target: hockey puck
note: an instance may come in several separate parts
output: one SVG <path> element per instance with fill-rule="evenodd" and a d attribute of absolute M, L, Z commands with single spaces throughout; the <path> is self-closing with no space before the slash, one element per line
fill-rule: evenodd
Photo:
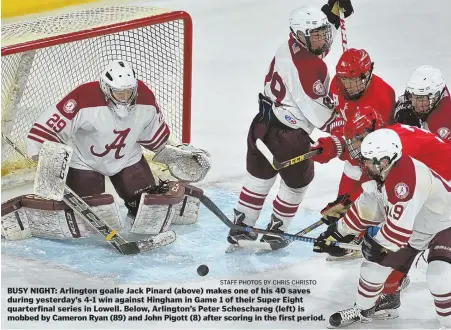
<path fill-rule="evenodd" d="M 197 269 L 197 272 L 199 276 L 204 276 L 208 274 L 209 270 L 208 266 L 204 265 L 200 265 Z"/>

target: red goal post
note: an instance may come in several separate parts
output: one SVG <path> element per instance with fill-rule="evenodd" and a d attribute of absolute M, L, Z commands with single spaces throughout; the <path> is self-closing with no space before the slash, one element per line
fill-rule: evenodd
<path fill-rule="evenodd" d="M 103 68 L 112 60 L 120 58 L 129 61 L 134 66 L 139 79 L 143 80 L 154 92 L 170 128 L 172 138 L 185 143 L 190 143 L 192 56 L 192 20 L 188 13 L 144 6 L 105 6 L 71 11 L 24 21 L 2 24 L 2 47 L 1 51 L 2 71 L 2 132 L 17 144 L 22 150 L 26 150 L 26 136 L 32 124 L 44 110 L 55 105 L 66 94 L 80 84 L 98 79 Z M 2 139 L 2 188 L 9 187 L 28 182 L 34 178 L 34 169 L 29 168 L 23 158 Z"/>

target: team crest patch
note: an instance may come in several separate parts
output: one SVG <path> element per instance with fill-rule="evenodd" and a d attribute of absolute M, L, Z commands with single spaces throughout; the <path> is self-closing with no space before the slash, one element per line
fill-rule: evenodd
<path fill-rule="evenodd" d="M 326 94 L 326 90 L 323 84 L 320 80 L 317 80 L 313 85 L 313 91 L 316 95 L 320 96 L 324 96 Z"/>
<path fill-rule="evenodd" d="M 405 199 L 409 193 L 409 189 L 406 183 L 401 182 L 397 184 L 394 189 L 396 196 L 400 199 Z"/>
<path fill-rule="evenodd" d="M 443 139 L 445 139 L 449 137 L 451 132 L 450 129 L 449 129 L 445 127 L 442 127 L 437 130 L 437 132 L 438 136 L 442 138 Z"/>
<path fill-rule="evenodd" d="M 69 99 L 64 105 L 63 107 L 65 111 L 65 112 L 69 113 L 73 113 L 74 112 L 77 105 L 76 101 L 73 99 Z"/>

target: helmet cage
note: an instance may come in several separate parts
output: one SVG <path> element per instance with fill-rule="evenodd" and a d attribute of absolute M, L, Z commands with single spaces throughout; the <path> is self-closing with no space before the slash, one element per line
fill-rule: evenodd
<path fill-rule="evenodd" d="M 293 28 L 290 27 L 291 32 L 296 41 L 302 45 L 310 52 L 314 55 L 318 56 L 323 55 L 329 51 L 331 47 L 333 40 L 332 30 L 330 24 L 325 24 L 317 28 L 311 29 L 306 29 L 305 33 L 301 30 L 294 31 Z M 318 42 L 324 40 L 325 42 L 320 48 L 316 49 L 312 49 L 312 41 L 314 43 Z"/>
<path fill-rule="evenodd" d="M 360 147 L 363 140 L 368 134 L 374 131 L 375 125 L 375 120 L 373 120 L 372 123 L 372 128 L 365 128 L 361 134 L 356 134 L 354 137 L 350 138 L 345 138 L 345 141 L 348 152 L 352 159 L 359 160 L 361 157 L 361 151 Z"/>
<path fill-rule="evenodd" d="M 428 116 L 435 108 L 439 102 L 440 102 L 444 95 L 445 89 L 434 93 L 430 93 L 425 95 L 418 95 L 413 93 L 406 90 L 404 94 L 407 100 L 411 102 L 415 113 L 422 121 L 426 121 Z"/>
<path fill-rule="evenodd" d="M 370 70 L 357 76 L 351 77 L 344 75 L 337 74 L 336 77 L 337 88 L 340 94 L 347 100 L 356 100 L 360 98 L 366 90 L 371 79 L 374 65 L 372 61 Z"/>
<path fill-rule="evenodd" d="M 392 158 L 385 156 L 378 160 L 376 157 L 370 158 L 361 157 L 360 166 L 362 170 L 370 179 L 375 180 L 380 183 L 384 181 L 386 177 L 388 171 L 394 163 L 394 160 L 399 156 L 396 152 Z"/>

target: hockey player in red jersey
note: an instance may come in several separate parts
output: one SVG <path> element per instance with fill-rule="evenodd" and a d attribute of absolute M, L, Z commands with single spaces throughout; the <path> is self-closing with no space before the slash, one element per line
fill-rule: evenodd
<path fill-rule="evenodd" d="M 395 121 L 397 122 L 420 127 L 427 129 L 435 134 L 445 140 L 451 141 L 451 98 L 442 73 L 437 69 L 430 66 L 420 66 L 412 75 L 408 81 L 404 95 L 399 98 L 395 112 Z"/>
<path fill-rule="evenodd" d="M 155 152 L 154 160 L 165 163 L 170 167 L 175 158 L 170 156 L 175 152 L 182 156 L 177 158 L 177 167 L 187 148 L 193 151 L 192 147 L 182 145 L 174 147 L 167 144 L 170 133 L 162 112 L 153 93 L 142 81 L 137 79 L 136 72 L 127 61 L 117 60 L 110 63 L 101 74 L 99 81 L 88 82 L 77 87 L 55 105 L 43 112 L 31 128 L 28 135 L 28 155 L 41 163 L 47 160 L 40 153 L 49 142 L 64 143 L 73 149 L 66 181 L 67 186 L 103 214 L 113 228 L 117 228 L 121 223 L 113 197 L 105 192 L 105 176 L 109 177 L 119 197 L 123 199 L 129 212 L 130 230 L 135 233 L 152 234 L 164 231 L 173 220 L 183 223 L 187 220 L 182 214 L 173 212 L 172 207 L 182 209 L 192 216 L 197 214 L 200 202 L 192 196 L 187 197 L 189 201 L 182 202 L 185 190 L 183 186 L 172 184 L 157 184 L 150 168 L 142 153 L 142 147 Z M 45 201 L 35 196 L 22 196 L 2 206 L 2 233 L 8 239 L 17 239 L 24 223 L 32 229 L 29 235 L 56 238 L 66 238 L 86 236 L 88 229 L 83 222 L 69 225 L 68 208 L 60 201 Z M 4 207 L 14 212 L 14 205 L 20 205 L 25 210 L 20 224 L 13 213 L 3 212 Z M 192 156 L 208 160 L 207 154 L 198 149 Z M 201 172 L 209 169 L 200 165 L 196 170 Z M 74 218 L 73 212 L 69 217 Z"/>
<path fill-rule="evenodd" d="M 387 276 L 395 269 L 407 274 L 418 252 L 429 249 L 427 279 L 429 289 L 433 296 L 439 320 L 442 326 L 451 327 L 451 282 L 447 279 L 451 277 L 451 198 L 451 183 L 422 162 L 404 153 L 404 145 L 398 133 L 393 128 L 382 128 L 367 135 L 361 145 L 361 164 L 366 176 L 371 180 L 363 184 L 363 192 L 352 205 L 346 216 L 328 227 L 326 231 L 317 238 L 314 246 L 325 251 L 332 248 L 331 242 L 343 242 L 361 232 L 365 232 L 362 247 L 362 252 L 367 261 L 362 262 L 355 306 L 335 313 L 329 318 L 330 326 L 334 327 L 345 326 L 358 321 L 368 322 L 374 319 L 386 319 L 396 317 L 398 311 L 378 308 L 378 300 Z M 443 155 L 449 163 L 451 152 L 442 151 Z M 439 141 L 437 145 L 448 146 L 445 142 Z M 430 149 L 436 149 L 431 144 Z M 410 127 L 405 130 L 410 131 Z"/>
<path fill-rule="evenodd" d="M 328 54 L 333 40 L 332 27 L 325 14 L 318 9 L 309 7 L 301 7 L 292 12 L 289 19 L 290 34 L 288 40 L 281 45 L 271 63 L 264 81 L 264 95 L 260 93 L 259 100 L 260 108 L 250 127 L 247 141 L 248 145 L 246 164 L 248 177 L 240 193 L 238 204 L 234 210 L 234 222 L 239 225 L 255 226 L 266 198 L 278 175 L 281 175 L 281 183 L 276 197 L 273 202 L 273 213 L 267 229 L 272 231 L 285 232 L 294 217 L 310 183 L 314 176 L 313 162 L 308 160 L 280 171 L 275 171 L 255 145 L 256 139 L 260 137 L 277 159 L 289 159 L 310 150 L 310 135 L 315 127 L 320 128 L 326 126 L 333 114 L 332 99 L 328 96 L 329 76 L 327 67 L 322 59 Z M 256 241 L 258 235 L 231 229 L 227 238 L 233 249 L 239 246 L 240 240 Z M 260 239 L 276 248 L 286 247 L 287 243 L 278 236 L 265 235 Z M 326 13 L 331 3 L 322 8 Z M 347 0 L 348 7 L 353 8 Z"/>
<path fill-rule="evenodd" d="M 368 53 L 363 49 L 354 49 L 352 48 L 345 51 L 341 56 L 336 66 L 336 74 L 331 83 L 330 88 L 330 95 L 334 102 L 334 108 L 336 112 L 336 118 L 328 124 L 327 130 L 333 135 L 341 136 L 343 127 L 347 120 L 352 117 L 356 107 L 371 106 L 379 111 L 384 121 L 388 123 L 393 122 L 392 116 L 395 104 L 395 93 L 392 87 L 377 75 L 373 73 L 374 65 Z M 319 139 L 316 144 L 312 147 L 312 151 L 323 147 L 336 146 L 333 137 L 325 137 Z M 323 163 L 328 161 L 328 154 L 324 152 L 312 158 L 313 161 Z"/>
<path fill-rule="evenodd" d="M 369 106 L 362 109 L 357 108 L 353 116 L 344 127 L 345 148 L 352 172 L 348 170 L 343 173 L 338 195 L 342 197 L 328 209 L 330 216 L 324 218 L 328 224 L 332 224 L 344 216 L 343 220 L 352 225 L 351 221 L 353 214 L 353 210 L 347 210 L 351 203 L 356 200 L 363 190 L 362 185 L 371 179 L 361 170 L 360 159 L 361 155 L 360 148 L 362 139 L 371 132 L 384 127 L 388 128 L 397 133 L 403 146 L 403 154 L 410 156 L 422 162 L 440 175 L 446 180 L 451 182 L 451 144 L 443 141 L 435 135 L 428 131 L 402 124 L 397 124 L 386 126 L 379 113 Z M 399 297 L 398 284 L 406 274 L 399 272 L 394 272 L 386 281 L 383 292 L 383 298 L 380 302 L 381 306 L 390 303 L 391 309 L 399 307 Z M 328 252 L 334 255 L 339 255 L 344 251 L 339 248 L 329 248 Z M 325 252 L 321 248 L 315 247 L 314 252 Z"/>

